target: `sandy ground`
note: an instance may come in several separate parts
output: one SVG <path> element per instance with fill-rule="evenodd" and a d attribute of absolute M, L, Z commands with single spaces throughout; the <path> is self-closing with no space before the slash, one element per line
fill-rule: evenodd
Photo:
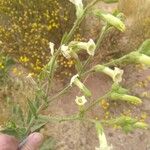
<path fill-rule="evenodd" d="M 54 149 L 59 150 L 93 150 L 99 145 L 98 140 L 95 129 L 92 124 L 85 122 L 75 121 L 70 122 L 66 122 L 57 124 L 48 124 L 45 128 L 44 133 L 48 136 L 52 136 L 56 141 L 56 145 Z M 105 128 L 105 130 L 109 143 L 113 145 L 114 150 L 150 150 L 150 131 L 139 130 L 135 130 L 134 132 L 127 134 L 123 133 L 120 129 L 117 130 L 112 128 Z M 149 94 L 150 88 L 149 81 L 145 87 L 140 87 L 136 85 L 141 82 L 146 80 L 146 79 L 150 74 L 150 70 L 143 70 L 139 71 L 133 66 L 129 66 L 125 68 L 125 71 L 123 85 L 131 90 L 133 94 L 138 96 L 142 96 L 143 91 L 147 91 Z M 74 99 L 78 91 L 75 87 L 74 89 L 64 96 L 62 96 L 58 99 L 57 103 L 55 103 L 48 108 L 48 112 L 53 113 L 57 115 L 66 116 L 74 113 L 77 109 Z M 90 76 L 86 84 L 93 93 L 93 98 L 96 98 L 105 94 L 109 88 L 111 84 L 111 82 L 109 78 L 103 75 L 96 74 L 91 76 Z M 124 110 L 131 110 L 132 116 L 139 116 L 143 112 L 147 113 L 148 117 L 150 114 L 150 103 L 149 98 L 143 98 L 143 104 L 137 107 L 129 105 L 123 104 L 118 104 L 114 108 L 113 106 L 108 110 L 114 115 L 118 115 Z M 97 106 L 88 114 L 93 118 L 100 118 L 104 115 L 101 106 Z M 150 119 L 149 117 L 146 119 L 147 123 L 150 123 Z M 58 85 L 61 87 L 61 83 L 57 84 L 57 88 L 59 88 Z"/>

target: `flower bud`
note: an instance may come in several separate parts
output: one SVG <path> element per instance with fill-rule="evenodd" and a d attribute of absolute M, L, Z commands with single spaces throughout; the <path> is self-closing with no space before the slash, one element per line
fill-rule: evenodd
<path fill-rule="evenodd" d="M 149 126 L 147 126 L 149 125 L 143 122 L 136 122 L 134 125 L 135 128 L 146 129 L 148 129 Z"/>
<path fill-rule="evenodd" d="M 111 14 L 103 12 L 99 10 L 97 12 L 96 10 L 96 14 L 95 12 L 96 16 L 100 17 L 103 21 L 105 21 L 119 30 L 123 32 L 125 31 L 125 25 L 120 19 L 116 17 Z"/>
<path fill-rule="evenodd" d="M 85 96 L 90 97 L 91 97 L 92 94 L 91 93 L 89 90 L 90 89 L 87 89 L 83 83 L 78 79 L 79 75 L 77 75 L 79 74 L 75 75 L 71 78 L 70 85 L 71 87 L 73 83 L 74 84 L 79 87 L 79 89 L 83 92 Z"/>
<path fill-rule="evenodd" d="M 146 55 L 136 51 L 132 52 L 129 54 L 129 60 L 127 61 L 134 63 L 138 63 L 146 65 L 148 67 L 150 67 L 150 57 Z"/>
<path fill-rule="evenodd" d="M 128 102 L 135 105 L 138 105 L 142 103 L 142 100 L 140 98 L 133 96 L 125 94 L 121 94 L 113 92 L 110 94 L 110 98 L 113 100 L 119 100 Z"/>
<path fill-rule="evenodd" d="M 83 14 L 84 11 L 83 6 L 82 0 L 68 0 L 71 2 L 75 5 L 76 9 L 76 14 L 77 18 L 80 18 Z"/>

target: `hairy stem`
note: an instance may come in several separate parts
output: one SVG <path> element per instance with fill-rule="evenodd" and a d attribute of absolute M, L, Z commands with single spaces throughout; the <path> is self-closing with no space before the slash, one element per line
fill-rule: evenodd
<path fill-rule="evenodd" d="M 71 39 L 73 36 L 75 32 L 85 17 L 87 13 L 90 9 L 92 7 L 98 2 L 101 0 L 93 0 L 91 3 L 86 6 L 83 13 L 81 17 L 77 18 L 77 19 L 74 24 L 72 28 L 68 34 L 63 44 L 68 44 Z"/>

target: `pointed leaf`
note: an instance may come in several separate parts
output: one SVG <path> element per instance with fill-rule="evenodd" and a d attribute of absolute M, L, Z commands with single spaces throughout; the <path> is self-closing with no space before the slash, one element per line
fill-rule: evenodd
<path fill-rule="evenodd" d="M 36 115 L 37 110 L 33 103 L 28 99 L 28 105 L 31 112 L 36 119 L 37 117 L 37 113 Z"/>

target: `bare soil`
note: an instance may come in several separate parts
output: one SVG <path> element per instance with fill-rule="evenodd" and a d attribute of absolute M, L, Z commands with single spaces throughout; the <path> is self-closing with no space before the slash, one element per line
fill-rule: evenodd
<path fill-rule="evenodd" d="M 45 127 L 44 134 L 48 136 L 52 136 L 56 140 L 56 144 L 54 149 L 59 150 L 93 150 L 99 145 L 98 140 L 94 126 L 87 122 L 73 121 L 71 122 L 67 122 L 55 124 L 49 124 Z M 105 130 L 109 143 L 113 145 L 114 150 L 150 150 L 150 130 L 136 130 L 132 133 L 126 134 L 122 131 L 118 129 L 110 128 L 105 128 Z M 133 66 L 128 66 L 124 68 L 125 70 L 123 85 L 124 87 L 129 88 L 132 92 L 132 94 L 138 96 L 142 97 L 142 93 L 145 91 L 150 93 L 150 82 L 147 82 L 147 85 L 144 87 L 139 87 L 138 84 L 144 81 L 147 81 L 147 77 L 150 76 L 150 70 L 146 69 L 147 70 L 140 70 Z M 64 116 L 75 113 L 77 111 L 77 107 L 74 100 L 78 92 L 77 88 L 73 88 L 73 90 L 58 99 L 57 103 L 55 103 L 48 108 L 48 113 L 53 113 L 57 115 Z M 117 116 L 123 113 L 123 110 L 131 110 L 131 116 L 136 116 L 140 117 L 141 113 L 147 113 L 148 117 L 146 118 L 146 122 L 150 124 L 150 98 L 142 98 L 143 104 L 137 107 L 126 104 L 117 103 L 117 104 L 110 106 L 109 111 L 112 116 Z M 93 98 L 97 98 L 105 94 L 109 89 L 111 85 L 111 80 L 107 77 L 103 75 L 99 74 L 91 75 L 86 84 L 93 93 Z M 104 112 L 100 105 L 91 110 L 89 114 L 90 118 L 96 118 L 100 119 L 104 117 Z M 58 85 L 61 87 L 61 84 L 62 83 L 56 85 L 56 89 L 59 89 Z"/>

